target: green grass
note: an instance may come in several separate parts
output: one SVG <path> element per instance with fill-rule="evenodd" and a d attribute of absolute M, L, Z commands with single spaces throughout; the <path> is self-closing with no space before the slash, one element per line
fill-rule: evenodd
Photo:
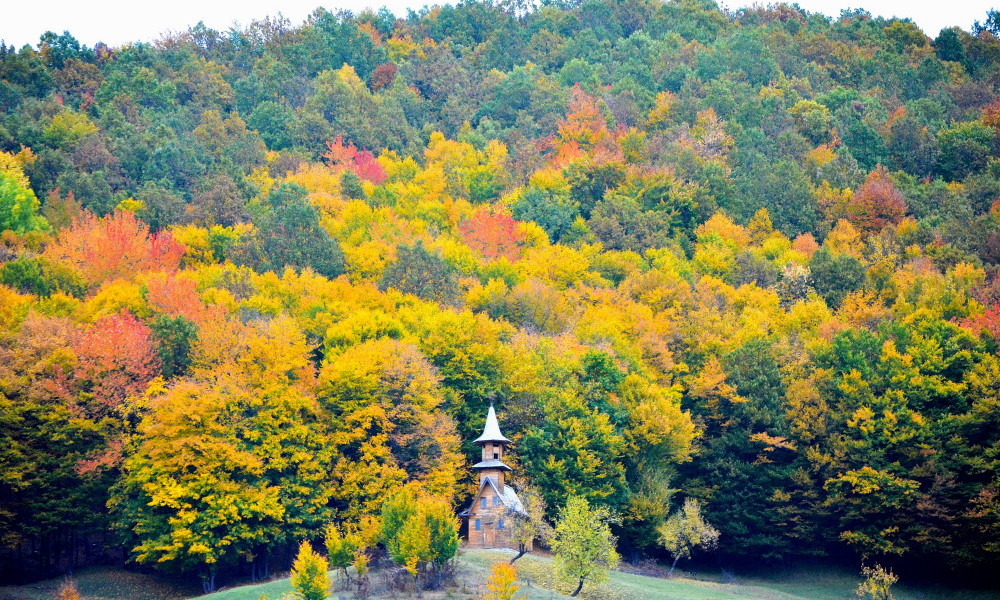
<path fill-rule="evenodd" d="M 608 583 L 601 586 L 585 585 L 581 595 L 584 600 L 855 600 L 854 591 L 860 578 L 853 572 L 825 567 L 771 573 L 765 577 L 738 577 L 736 582 L 722 582 L 717 574 L 702 573 L 695 576 L 666 579 L 613 572 Z M 201 600 L 258 600 L 264 595 L 275 600 L 292 591 L 288 579 L 230 588 L 205 596 L 197 596 L 197 582 L 181 582 L 145 574 L 106 568 L 81 571 L 74 578 L 84 600 L 178 600 L 197 597 Z M 421 600 L 471 600 L 477 597 L 493 563 L 511 558 L 509 551 L 469 550 L 460 553 L 456 586 L 448 590 L 422 593 Z M 516 563 L 521 579 L 520 594 L 531 600 L 565 600 L 573 586 L 555 581 L 553 561 L 548 556 L 528 554 Z M 898 585 L 893 588 L 897 600 L 997 600 L 1000 596 L 997 592 L 961 590 Z M 63 580 L 55 579 L 24 586 L 0 587 L 0 600 L 52 600 Z M 390 595 L 371 595 L 371 600 L 417 597 L 406 592 Z M 355 600 L 353 593 L 337 591 L 331 598 Z"/>

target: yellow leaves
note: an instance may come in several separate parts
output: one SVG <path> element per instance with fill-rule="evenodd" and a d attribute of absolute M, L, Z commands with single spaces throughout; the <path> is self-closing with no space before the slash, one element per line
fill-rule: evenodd
<path fill-rule="evenodd" d="M 726 375 L 717 357 L 711 356 L 695 377 L 688 382 L 688 392 L 692 397 L 710 401 L 714 399 L 723 399 L 733 403 L 741 403 L 746 402 L 746 398 L 739 396 L 735 388 L 726 382 Z"/>
<path fill-rule="evenodd" d="M 858 231 L 851 223 L 844 219 L 840 219 L 827 236 L 824 242 L 823 246 L 829 250 L 834 254 L 841 254 L 850 256 L 859 260 L 863 258 L 861 252 L 863 245 L 861 239 L 861 235 Z"/>
<path fill-rule="evenodd" d="M 563 170 L 555 169 L 541 169 L 532 174 L 529 181 L 529 185 L 538 189 L 556 196 L 561 195 L 565 195 L 570 193 L 570 185 L 564 174 Z"/>
<path fill-rule="evenodd" d="M 836 154 L 830 144 L 822 144 L 809 151 L 806 155 L 806 163 L 813 171 L 831 162 L 836 158 Z M 822 184 L 830 186 L 825 180 Z"/>
<path fill-rule="evenodd" d="M 662 91 L 657 94 L 654 102 L 654 106 L 647 115 L 647 128 L 652 129 L 667 125 L 671 116 L 674 105 L 677 100 L 677 96 L 673 93 L 669 91 Z"/>
<path fill-rule="evenodd" d="M 527 277 L 535 277 L 553 284 L 560 289 L 564 289 L 572 285 L 595 281 L 596 275 L 589 271 L 590 260 L 584 252 L 563 245 L 552 245 L 543 247 L 531 248 L 524 253 L 522 260 L 517 263 L 519 271 Z"/>
<path fill-rule="evenodd" d="M 190 265 L 202 265 L 216 262 L 210 240 L 208 228 L 191 224 L 189 225 L 176 226 L 170 230 L 176 241 L 185 247 L 185 254 L 182 260 L 183 264 Z"/>
<path fill-rule="evenodd" d="M 0 151 L 0 173 L 12 177 L 19 186 L 25 188 L 30 188 L 30 182 L 24 171 L 24 166 L 28 163 L 34 161 L 34 156 L 29 149 L 24 149 L 16 155 L 6 152 Z"/>
<path fill-rule="evenodd" d="M 525 596 L 516 596 L 519 589 L 517 582 L 517 569 L 503 560 L 494 564 L 489 577 L 486 583 L 487 594 L 482 596 L 481 600 L 525 600 Z"/>
<path fill-rule="evenodd" d="M 26 315 L 33 300 L 33 296 L 22 295 L 5 286 L 0 285 L 0 325 L 4 330 L 11 331 L 15 329 L 22 322 Z"/>
<path fill-rule="evenodd" d="M 519 223 L 518 230 L 524 235 L 523 248 L 539 248 L 549 246 L 550 242 L 547 234 L 544 229 L 533 221 Z"/>
<path fill-rule="evenodd" d="M 750 245 L 751 240 L 749 235 L 745 228 L 736 224 L 730 219 L 722 213 L 716 213 L 694 231 L 700 242 L 702 239 L 711 239 L 714 234 L 735 248 L 744 248 Z"/>
<path fill-rule="evenodd" d="M 696 435 L 695 426 L 689 414 L 681 409 L 681 391 L 677 385 L 667 388 L 648 381 L 633 373 L 627 376 L 620 386 L 622 402 L 629 409 L 634 427 L 629 429 L 628 434 L 629 440 L 636 452 L 652 462 L 654 457 L 647 453 L 651 452 L 655 454 L 655 460 L 684 461 L 689 458 L 693 441 Z"/>
<path fill-rule="evenodd" d="M 104 284 L 96 294 L 84 302 L 76 316 L 80 320 L 86 322 L 93 322 L 101 318 L 120 313 L 124 309 L 139 317 L 146 317 L 150 315 L 150 311 L 139 284 L 118 279 Z"/>
<path fill-rule="evenodd" d="M 414 42 L 412 36 L 408 34 L 401 36 L 397 34 L 384 41 L 388 49 L 390 61 L 397 64 L 411 57 L 423 58 L 425 55 L 425 47 L 432 47 L 436 44 L 430 39 L 425 39 L 422 43 L 418 42 Z"/>
<path fill-rule="evenodd" d="M 288 173 L 282 181 L 299 185 L 309 191 L 311 196 L 316 196 L 322 201 L 313 204 L 328 205 L 323 199 L 341 197 L 341 173 L 336 171 L 321 163 L 302 163 L 294 173 Z M 259 197 L 265 197 L 266 193 L 262 191 Z M 265 179 L 263 183 L 269 183 Z M 281 182 L 276 180 L 275 184 Z"/>
<path fill-rule="evenodd" d="M 54 116 L 48 126 L 44 129 L 43 134 L 48 141 L 58 146 L 75 144 L 83 138 L 98 131 L 98 127 L 91 121 L 87 115 L 69 110 L 64 110 Z"/>
<path fill-rule="evenodd" d="M 117 211 L 127 211 L 135 213 L 145 208 L 145 203 L 132 197 L 129 197 L 119 202 L 115 209 Z"/>

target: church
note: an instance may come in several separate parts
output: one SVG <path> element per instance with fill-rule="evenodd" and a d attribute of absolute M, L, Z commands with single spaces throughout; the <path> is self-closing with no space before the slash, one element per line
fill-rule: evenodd
<path fill-rule="evenodd" d="M 482 435 L 472 442 L 482 447 L 481 461 L 470 467 L 479 473 L 479 490 L 468 509 L 459 514 L 467 523 L 466 546 L 470 548 L 515 548 L 509 537 L 510 518 L 526 512 L 514 488 L 505 482 L 506 474 L 512 470 L 503 460 L 503 455 L 511 441 L 501 433 L 494 409 L 491 403 Z"/>

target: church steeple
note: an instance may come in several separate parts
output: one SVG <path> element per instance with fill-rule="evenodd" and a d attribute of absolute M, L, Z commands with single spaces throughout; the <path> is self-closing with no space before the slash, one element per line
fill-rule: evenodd
<path fill-rule="evenodd" d="M 472 443 L 482 446 L 482 460 L 470 468 L 480 472 L 480 487 L 484 484 L 486 479 L 490 479 L 496 486 L 499 493 L 503 495 L 504 481 L 504 473 L 513 470 L 502 461 L 506 446 L 512 442 L 501 433 L 493 405 L 491 404 L 488 412 L 483 434 Z"/>

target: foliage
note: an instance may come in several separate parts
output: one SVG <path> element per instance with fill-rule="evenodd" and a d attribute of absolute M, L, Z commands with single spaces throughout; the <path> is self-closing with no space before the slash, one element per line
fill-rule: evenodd
<path fill-rule="evenodd" d="M 557 524 L 552 542 L 552 550 L 556 558 L 557 568 L 561 576 L 568 581 L 577 582 L 577 587 L 571 596 L 576 596 L 587 581 L 594 585 L 599 585 L 608 580 L 608 570 L 617 567 L 619 557 L 615 549 L 616 541 L 610 530 L 611 518 L 607 510 L 600 507 L 591 507 L 585 498 L 572 496 L 568 499 Z"/>
<path fill-rule="evenodd" d="M 459 544 L 458 523 L 449 505 L 443 501 L 415 494 L 411 489 L 403 489 L 389 498 L 383 506 L 382 515 L 382 538 L 392 559 L 407 570 L 415 579 L 422 573 L 426 574 L 428 585 L 440 586 L 444 569 L 457 552 Z"/>
<path fill-rule="evenodd" d="M 685 502 L 682 508 L 670 516 L 658 529 L 661 543 L 674 560 L 670 570 L 671 575 L 679 560 L 691 558 L 693 549 L 711 550 L 718 544 L 719 532 L 703 519 L 697 500 L 689 498 Z"/>
<path fill-rule="evenodd" d="M 544 543 L 551 539 L 554 531 L 546 520 L 546 504 L 540 493 L 533 487 L 521 485 L 519 495 L 523 511 L 508 510 L 507 519 L 509 523 L 509 538 L 511 542 L 519 547 L 519 553 L 510 560 L 511 565 L 519 558 L 537 541 Z"/>
<path fill-rule="evenodd" d="M 482 600 L 525 600 L 524 596 L 517 597 L 517 593 L 520 588 L 516 583 L 517 577 L 517 571 L 515 567 L 503 562 L 499 562 L 493 565 L 486 583 L 487 592 L 479 597 Z"/>
<path fill-rule="evenodd" d="M 299 547 L 298 553 L 292 567 L 290 579 L 294 592 L 295 598 L 302 600 L 324 600 L 328 595 L 330 584 L 327 572 L 328 567 L 326 559 L 314 552 L 308 541 L 303 541 Z"/>
<path fill-rule="evenodd" d="M 892 585 L 898 581 L 898 577 L 891 570 L 887 570 L 879 564 L 872 567 L 866 566 L 862 568 L 862 574 L 865 578 L 863 582 L 859 585 L 856 591 L 857 598 L 875 600 L 893 600 L 894 596 L 890 589 Z"/>

